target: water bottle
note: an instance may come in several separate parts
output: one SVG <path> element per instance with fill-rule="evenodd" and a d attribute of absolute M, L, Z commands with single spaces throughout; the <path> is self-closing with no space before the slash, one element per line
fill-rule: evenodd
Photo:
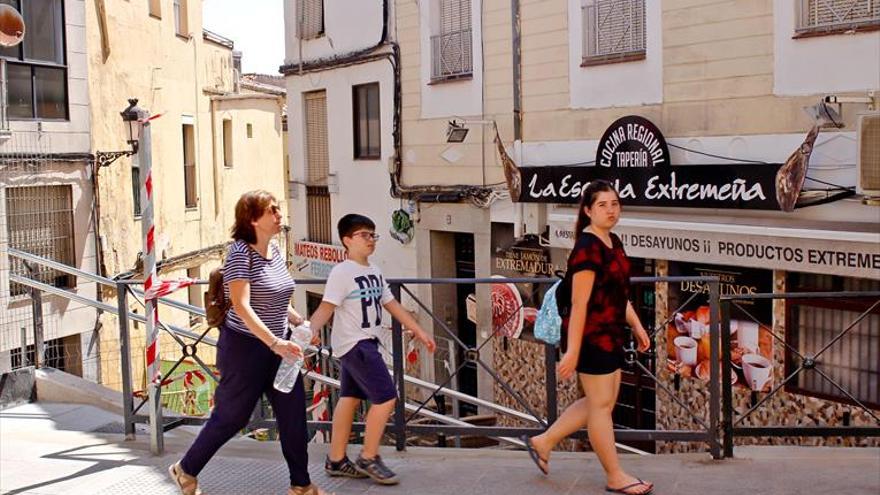
<path fill-rule="evenodd" d="M 283 359 L 276 374 L 274 382 L 274 388 L 283 393 L 289 393 L 293 388 L 302 368 L 304 361 L 303 356 L 295 359 Z M 291 340 L 295 343 L 305 352 L 310 343 L 312 334 L 310 328 L 309 322 L 305 321 L 302 325 L 295 327 L 291 329 Z"/>

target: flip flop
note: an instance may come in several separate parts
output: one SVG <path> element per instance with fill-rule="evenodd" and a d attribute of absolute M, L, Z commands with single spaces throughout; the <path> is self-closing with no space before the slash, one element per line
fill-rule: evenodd
<path fill-rule="evenodd" d="M 525 444 L 527 451 L 529 455 L 535 464 L 544 475 L 549 475 L 548 469 L 541 465 L 542 461 L 545 465 L 549 464 L 547 460 L 540 457 L 538 453 L 534 448 L 529 437 L 525 435 L 520 436 L 520 440 Z"/>
<path fill-rule="evenodd" d="M 643 482 L 641 479 L 636 478 L 638 481 L 629 485 L 616 489 L 606 486 L 605 491 L 613 493 L 617 493 L 627 495 L 651 495 L 653 492 L 653 484 Z M 641 485 L 649 487 L 647 491 L 641 492 L 632 492 L 626 491 Z"/>

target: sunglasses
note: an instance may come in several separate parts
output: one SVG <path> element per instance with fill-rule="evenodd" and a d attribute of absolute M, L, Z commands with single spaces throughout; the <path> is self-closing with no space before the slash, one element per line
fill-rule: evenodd
<path fill-rule="evenodd" d="M 379 239 L 380 235 L 373 232 L 363 231 L 352 233 L 352 237 L 358 236 L 365 240 L 371 240 L 375 241 Z"/>

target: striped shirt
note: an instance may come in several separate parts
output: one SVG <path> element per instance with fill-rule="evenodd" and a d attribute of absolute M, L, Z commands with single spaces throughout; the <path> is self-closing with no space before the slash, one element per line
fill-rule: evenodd
<path fill-rule="evenodd" d="M 280 338 L 285 337 L 288 324 L 288 305 L 295 287 L 295 284 L 287 269 L 284 259 L 277 244 L 273 241 L 269 247 L 270 259 L 264 258 L 243 240 L 236 240 L 229 248 L 224 267 L 224 290 L 228 299 L 230 295 L 228 283 L 235 280 L 244 280 L 250 283 L 250 304 L 256 314 L 274 335 Z M 231 308 L 222 326 L 249 335 L 253 335 L 233 308 Z"/>

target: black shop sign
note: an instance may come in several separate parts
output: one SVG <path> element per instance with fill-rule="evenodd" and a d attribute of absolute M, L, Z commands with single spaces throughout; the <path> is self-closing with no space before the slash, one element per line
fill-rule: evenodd
<path fill-rule="evenodd" d="M 579 201 L 582 189 L 593 180 L 604 179 L 615 185 L 625 205 L 652 206 L 780 210 L 777 198 L 776 176 L 783 164 L 736 163 L 732 164 L 672 165 L 667 144 L 660 130 L 647 119 L 637 116 L 627 116 L 616 120 L 605 132 L 599 142 L 594 166 L 534 166 L 520 167 L 522 184 L 518 202 L 575 204 Z"/>

